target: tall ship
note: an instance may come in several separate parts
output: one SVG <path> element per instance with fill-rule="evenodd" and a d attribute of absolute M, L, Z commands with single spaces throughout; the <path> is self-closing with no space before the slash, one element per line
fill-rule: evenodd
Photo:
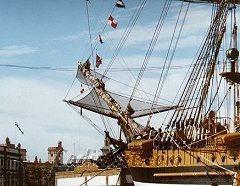
<path fill-rule="evenodd" d="M 106 87 L 111 78 L 107 76 L 119 52 L 124 46 L 125 41 L 130 37 L 130 33 L 140 12 L 135 13 L 129 23 L 132 27 L 127 27 L 110 60 L 101 73 L 98 67 L 102 59 L 96 54 L 96 65 L 92 49 L 90 58 L 79 63 L 76 77 L 85 88 L 90 90 L 80 98 L 64 99 L 68 104 L 75 107 L 84 118 L 85 110 L 97 113 L 102 117 L 112 118 L 119 130 L 119 137 L 111 137 L 111 131 L 105 132 L 115 150 L 111 152 L 112 158 L 130 169 L 135 186 L 158 185 L 210 185 L 214 186 L 221 185 L 240 186 L 240 97 L 239 86 L 240 82 L 239 63 L 238 38 L 239 0 L 196 0 L 174 1 L 159 1 L 163 7 L 159 15 L 151 41 L 144 57 L 138 70 L 138 75 L 133 78 L 135 83 L 124 90 L 122 94 L 109 90 L 118 86 L 112 83 L 110 88 Z M 191 54 L 194 50 L 182 51 L 177 55 L 176 51 L 182 49 L 178 45 L 184 37 L 184 24 L 191 15 L 187 15 L 191 7 L 212 11 L 210 16 L 206 17 L 202 16 L 199 23 L 193 22 L 193 27 L 209 19 L 209 27 L 204 33 L 203 40 L 191 39 L 192 43 L 198 43 L 199 47 L 190 63 L 186 63 L 186 73 L 179 76 L 174 76 L 174 70 L 178 67 L 174 63 L 181 55 L 186 56 Z M 149 63 L 154 47 L 165 47 L 167 51 L 164 57 L 159 57 L 158 64 L 158 73 L 149 70 Z M 170 25 L 167 21 L 171 22 L 169 42 L 161 41 L 159 36 L 163 27 Z M 154 91 L 151 99 L 141 99 L 137 91 L 143 88 L 144 84 L 149 88 L 142 92 Z M 160 104 L 161 97 L 167 94 L 175 94 L 167 104 Z M 112 15 L 108 20 L 113 27 L 118 26 Z M 145 1 L 138 1 L 138 11 L 142 9 Z M 124 1 L 117 1 L 118 8 L 125 6 Z M 168 19 L 172 14 L 167 13 L 172 10 L 177 12 L 172 19 Z M 124 83 L 130 85 L 131 78 Z M 157 79 L 156 83 L 151 81 L 153 77 Z M 130 94 L 123 94 L 130 90 Z M 183 82 L 177 82 L 178 78 Z M 166 91 L 169 87 L 171 92 Z M 184 66 L 185 61 L 181 61 Z M 127 73 L 122 70 L 122 74 Z"/>

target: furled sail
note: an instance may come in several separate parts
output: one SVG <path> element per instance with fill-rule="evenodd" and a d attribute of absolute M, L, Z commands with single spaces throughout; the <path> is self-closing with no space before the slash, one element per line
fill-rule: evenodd
<path fill-rule="evenodd" d="M 105 115 L 109 117 L 116 118 L 116 116 L 112 114 L 112 113 L 105 101 L 100 97 L 96 95 L 96 94 L 92 89 L 88 95 L 81 99 L 77 101 L 71 101 L 73 100 L 65 101 L 73 105 L 98 113 Z M 170 106 L 156 105 L 152 106 L 152 103 L 139 100 L 135 99 L 134 98 L 131 102 L 131 106 L 134 110 L 135 112 L 133 113 L 131 117 L 133 118 L 145 116 L 153 113 L 157 113 L 162 112 L 176 108 L 174 106 Z M 122 112 L 123 111 L 125 111 L 128 105 L 129 101 L 129 97 L 124 96 L 108 91 L 107 92 L 120 104 Z"/>
<path fill-rule="evenodd" d="M 78 66 L 77 76 L 76 74 L 76 76 L 79 81 L 83 84 L 88 85 L 90 84 L 90 81 L 85 77 L 84 76 L 81 70 L 80 71 L 80 66 Z M 90 70 L 91 74 L 94 74 L 96 78 L 101 79 L 102 79 L 103 82 L 105 82 L 109 80 L 109 78 L 104 76 L 103 75 L 92 70 Z"/>

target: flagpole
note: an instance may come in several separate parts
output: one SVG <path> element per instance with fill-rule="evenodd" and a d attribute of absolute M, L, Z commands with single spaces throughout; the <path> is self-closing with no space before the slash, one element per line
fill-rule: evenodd
<path fill-rule="evenodd" d="M 15 141 L 15 144 L 17 142 L 17 139 L 16 139 L 16 127 L 15 126 L 16 124 L 14 125 L 14 141 Z M 16 123 L 16 122 L 15 122 Z"/>
<path fill-rule="evenodd" d="M 89 1 L 86 0 L 86 9 L 87 11 L 88 25 L 89 36 L 90 42 L 91 50 L 91 54 L 90 58 L 92 55 L 92 59 L 94 62 L 93 55 L 93 49 L 94 51 L 92 44 L 91 30 L 90 26 L 89 15 L 88 6 L 87 2 Z M 95 68 L 94 66 L 94 70 L 95 72 Z"/>

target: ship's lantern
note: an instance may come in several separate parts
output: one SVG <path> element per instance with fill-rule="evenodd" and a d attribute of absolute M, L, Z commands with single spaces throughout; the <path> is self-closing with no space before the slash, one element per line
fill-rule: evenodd
<path fill-rule="evenodd" d="M 226 55 L 228 59 L 233 60 L 237 59 L 239 56 L 239 52 L 236 48 L 232 48 L 226 51 Z"/>

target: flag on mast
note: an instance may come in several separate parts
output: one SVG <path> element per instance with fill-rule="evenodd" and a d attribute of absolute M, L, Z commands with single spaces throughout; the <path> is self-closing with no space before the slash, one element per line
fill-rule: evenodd
<path fill-rule="evenodd" d="M 102 39 L 100 34 L 99 33 L 98 38 L 99 41 L 102 45 L 104 43 Z"/>
<path fill-rule="evenodd" d="M 122 0 L 118 0 L 116 3 L 116 7 L 121 8 L 125 8 L 125 5 L 123 1 Z"/>
<path fill-rule="evenodd" d="M 102 63 L 102 59 L 97 53 L 96 56 L 96 68 L 100 68 L 99 67 Z"/>
<path fill-rule="evenodd" d="M 115 29 L 116 28 L 118 23 L 117 22 L 114 18 L 110 15 L 108 19 L 108 24 L 110 25 Z"/>
<path fill-rule="evenodd" d="M 15 122 L 15 125 L 22 134 L 24 135 L 24 133 L 19 126 L 17 122 Z"/>

